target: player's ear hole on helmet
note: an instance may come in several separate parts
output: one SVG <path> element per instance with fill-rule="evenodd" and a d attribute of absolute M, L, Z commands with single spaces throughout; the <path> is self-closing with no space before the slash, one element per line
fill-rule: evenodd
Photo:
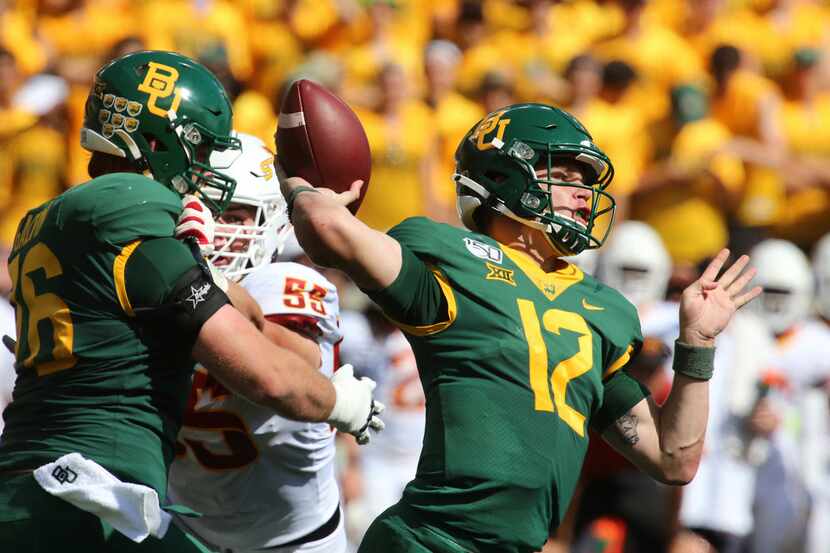
<path fill-rule="evenodd" d="M 148 133 L 143 133 L 144 138 L 150 147 L 151 151 L 156 152 L 160 152 L 167 151 L 167 147 L 165 143 L 155 137 L 155 135 Z"/>

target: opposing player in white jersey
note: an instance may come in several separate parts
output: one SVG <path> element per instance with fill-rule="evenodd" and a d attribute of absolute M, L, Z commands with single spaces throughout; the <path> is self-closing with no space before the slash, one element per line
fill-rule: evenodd
<path fill-rule="evenodd" d="M 345 551 L 346 543 L 340 508 L 340 498 L 334 472 L 334 435 L 328 424 L 289 421 L 226 390 L 203 371 L 197 370 L 179 441 L 181 450 L 170 470 L 169 498 L 203 514 L 199 518 L 180 517 L 179 521 L 208 545 L 224 552 L 269 551 L 283 553 L 336 553 Z M 338 327 L 338 299 L 335 287 L 314 269 L 295 263 L 271 263 L 272 256 L 280 250 L 290 227 L 273 164 L 273 156 L 259 139 L 239 133 L 243 150 L 227 171 L 238 181 L 232 204 L 217 222 L 214 253 L 209 260 L 230 279 L 239 280 L 261 307 L 266 320 L 264 331 L 270 338 L 319 364 L 321 372 L 330 377 L 337 364 L 337 348 L 342 336 Z"/>
<path fill-rule="evenodd" d="M 618 290 L 637 308 L 641 321 L 643 336 L 661 340 L 671 349 L 679 328 L 677 317 L 679 304 L 665 300 L 672 267 L 671 259 L 659 235 L 647 224 L 636 221 L 625 221 L 617 226 L 608 244 L 600 250 L 598 265 L 598 277 L 608 285 Z M 669 382 L 672 376 L 667 372 Z"/>
<path fill-rule="evenodd" d="M 754 282 L 764 288 L 757 306 L 776 337 L 775 348 L 767 364 L 768 371 L 780 376 L 781 385 L 770 390 L 769 396 L 781 413 L 782 425 L 771 438 L 767 458 L 760 468 L 756 491 L 756 526 L 752 551 L 761 553 L 803 549 L 810 501 L 807 493 L 814 494 L 813 466 L 823 437 L 807 429 L 818 422 L 812 400 L 817 385 L 830 374 L 830 335 L 824 323 L 810 316 L 814 292 L 812 271 L 806 255 L 792 243 L 781 240 L 770 239 L 759 243 L 752 251 L 758 272 Z M 827 551 L 825 542 L 819 551 Z"/>
<path fill-rule="evenodd" d="M 8 251 L 3 249 L 0 255 L 0 334 L 16 338 L 15 311 L 8 298 L 11 288 L 11 281 L 8 274 L 7 263 Z M 2 432 L 4 425 L 2 414 L 4 409 L 11 401 L 16 378 L 15 361 L 14 355 L 5 347 L 0 347 L 0 441 L 2 441 Z"/>
<path fill-rule="evenodd" d="M 812 261 L 817 284 L 815 305 L 818 317 L 817 323 L 825 334 L 823 348 L 818 356 L 827 372 L 820 371 L 813 375 L 806 408 L 811 412 L 805 419 L 805 433 L 815 437 L 815 445 L 806 456 L 810 463 L 805 468 L 805 478 L 808 487 L 813 493 L 813 502 L 808 532 L 806 553 L 816 553 L 826 551 L 830 542 L 830 524 L 826 524 L 830 517 L 830 399 L 830 343 L 830 300 L 830 233 L 818 240 L 813 252 Z"/>
<path fill-rule="evenodd" d="M 358 544 L 370 523 L 381 513 L 399 501 L 407 483 L 414 478 L 422 447 L 425 422 L 425 397 L 418 372 L 414 353 L 403 333 L 389 322 L 372 306 L 369 315 L 378 323 L 370 325 L 374 333 L 360 345 L 351 344 L 351 352 L 359 348 L 365 351 L 371 351 L 380 365 L 372 376 L 378 384 L 374 394 L 386 407 L 384 411 L 384 436 L 370 447 L 360 450 L 360 466 L 362 489 L 360 497 L 349 503 L 347 509 L 347 528 L 350 542 Z M 344 326 L 349 334 L 349 341 L 352 337 L 348 326 Z"/>

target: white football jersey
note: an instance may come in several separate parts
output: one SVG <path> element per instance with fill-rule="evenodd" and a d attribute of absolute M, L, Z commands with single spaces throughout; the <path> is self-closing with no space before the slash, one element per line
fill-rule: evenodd
<path fill-rule="evenodd" d="M 339 495 L 334 470 L 334 436 L 329 424 L 290 421 L 265 408 L 233 395 L 199 367 L 195 375 L 189 405 L 179 437 L 179 450 L 186 450 L 175 459 L 169 474 L 169 496 L 171 501 L 185 505 L 203 514 L 200 518 L 182 518 L 182 522 L 205 541 L 219 547 L 240 550 L 272 547 L 287 543 L 310 533 L 328 521 L 338 507 Z M 247 276 L 241 283 L 261 306 L 265 315 L 289 319 L 318 328 L 322 363 L 320 371 L 330 377 L 337 365 L 337 347 L 342 337 L 338 325 L 338 299 L 335 287 L 315 270 L 297 263 L 273 263 L 259 268 Z"/>
<path fill-rule="evenodd" d="M 2 413 L 5 407 L 11 402 L 16 378 L 16 371 L 14 366 L 15 357 L 0 343 L 0 435 L 4 426 L 4 421 L 2 417 Z M 13 338 L 16 336 L 15 323 L 15 312 L 9 301 L 4 298 L 0 298 L 0 335 L 6 334 Z"/>
<path fill-rule="evenodd" d="M 799 541 L 807 532 L 809 541 L 813 542 L 812 533 L 822 526 L 826 527 L 826 520 L 805 529 L 804 521 L 808 506 L 807 493 L 815 500 L 830 493 L 830 432 L 826 423 L 829 417 L 826 397 L 819 387 L 830 375 L 830 329 L 825 323 L 815 320 L 806 320 L 778 338 L 776 349 L 768 365 L 768 369 L 784 377 L 785 388 L 773 390 L 770 396 L 783 418 L 781 426 L 774 436 L 769 460 L 760 469 L 756 494 L 756 518 L 759 529 L 756 533 L 754 546 L 760 552 L 783 550 L 784 540 Z M 814 401 L 817 391 L 821 401 Z"/>
<path fill-rule="evenodd" d="M 377 446 L 366 451 L 368 456 L 380 453 L 388 453 L 404 456 L 414 456 L 416 461 L 421 452 L 425 422 L 425 398 L 416 363 L 415 357 L 410 345 L 401 331 L 395 329 L 384 341 L 383 346 L 387 361 L 387 366 L 378 383 L 377 397 L 386 407 L 383 416 L 385 427 L 382 439 L 377 441 Z"/>
<path fill-rule="evenodd" d="M 376 396 L 386 407 L 383 414 L 385 429 L 380 439 L 361 451 L 361 468 L 363 475 L 363 494 L 359 499 L 348 504 L 348 522 L 350 538 L 358 543 L 372 520 L 400 499 L 405 485 L 414 479 L 422 447 L 425 422 L 425 397 L 419 376 L 414 353 L 402 332 L 396 329 L 375 343 L 375 357 L 383 360 L 385 365 L 378 370 Z M 353 336 L 349 330 L 349 340 Z"/>
<path fill-rule="evenodd" d="M 660 300 L 659 302 L 651 302 L 646 306 L 637 306 L 640 319 L 642 336 L 646 339 L 657 339 L 667 347 L 670 353 L 662 367 L 663 377 L 667 382 L 672 382 L 674 375 L 672 368 L 672 363 L 675 341 L 679 334 L 679 303 Z"/>

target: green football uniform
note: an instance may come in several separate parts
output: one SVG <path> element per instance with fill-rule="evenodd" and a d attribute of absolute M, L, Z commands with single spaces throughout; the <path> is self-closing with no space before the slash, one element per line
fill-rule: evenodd
<path fill-rule="evenodd" d="M 406 334 L 414 350 L 427 401 L 425 438 L 416 477 L 405 489 L 401 503 L 380 517 L 369 531 L 360 552 L 385 551 L 383 541 L 402 539 L 386 532 L 383 522 L 394 525 L 415 517 L 429 529 L 429 540 L 444 541 L 447 551 L 537 551 L 563 517 L 576 485 L 587 447 L 589 425 L 601 431 L 645 397 L 648 392 L 622 370 L 642 341 L 636 309 L 620 295 L 573 266 L 546 274 L 529 257 L 484 235 L 414 217 L 393 228 L 389 234 L 402 245 L 403 267 L 399 277 L 389 288 L 371 295 Z M 421 551 L 421 545 L 394 550 Z M 411 542 L 426 543 L 426 534 Z"/>
<path fill-rule="evenodd" d="M 184 343 L 168 318 L 145 316 L 164 304 L 180 278 L 198 265 L 187 246 L 172 238 L 181 205 L 180 196 L 157 182 L 136 174 L 117 173 L 99 177 L 76 187 L 33 210 L 21 221 L 9 262 L 16 313 L 18 344 L 16 355 L 18 374 L 13 400 L 4 413 L 6 423 L 0 446 L 0 475 L 21 474 L 74 451 L 97 462 L 123 480 L 150 486 L 165 498 L 167 470 L 174 456 L 174 446 L 191 380 L 190 344 Z M 28 517 L 28 507 L 0 491 L 0 522 Z"/>

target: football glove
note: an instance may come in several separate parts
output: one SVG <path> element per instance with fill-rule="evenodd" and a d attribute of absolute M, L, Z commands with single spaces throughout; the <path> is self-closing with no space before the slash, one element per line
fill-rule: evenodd
<path fill-rule="evenodd" d="M 182 240 L 190 238 L 196 241 L 202 256 L 210 256 L 214 251 L 215 222 L 211 213 L 202 201 L 192 195 L 186 195 L 182 198 L 183 210 L 178 219 L 174 234 L 177 239 Z"/>
<path fill-rule="evenodd" d="M 378 416 L 385 408 L 382 403 L 373 400 L 372 393 L 376 386 L 375 382 L 367 377 L 355 379 L 352 365 L 346 364 L 339 368 L 334 374 L 331 380 L 336 392 L 336 398 L 334 407 L 327 421 L 338 430 L 349 433 L 356 437 L 358 444 L 364 445 L 370 441 L 370 430 L 378 432 L 384 429 L 384 424 Z"/>

